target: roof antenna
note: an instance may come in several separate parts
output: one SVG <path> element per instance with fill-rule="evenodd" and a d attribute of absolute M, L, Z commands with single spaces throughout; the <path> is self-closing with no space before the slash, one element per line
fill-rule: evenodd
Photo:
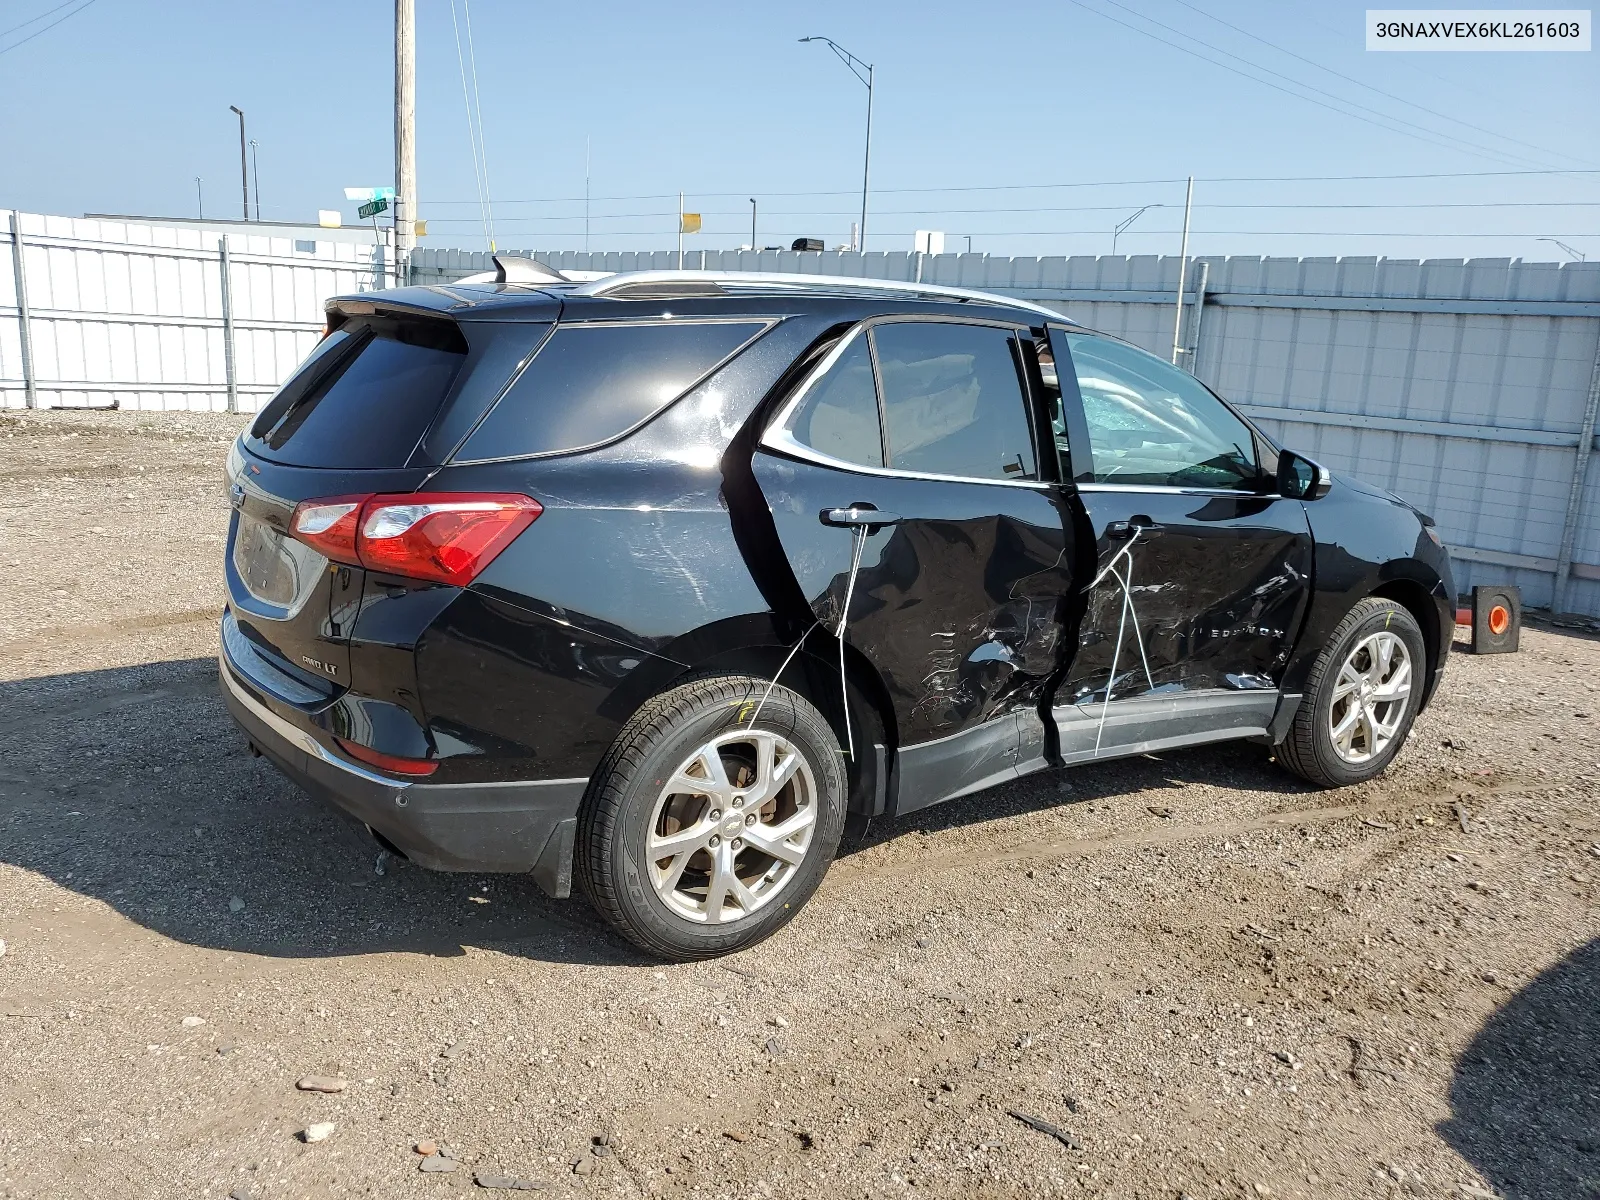
<path fill-rule="evenodd" d="M 501 284 L 534 284 L 565 283 L 569 281 L 556 270 L 536 259 L 507 253 L 497 253 L 492 256 L 496 267 L 495 282 Z"/>

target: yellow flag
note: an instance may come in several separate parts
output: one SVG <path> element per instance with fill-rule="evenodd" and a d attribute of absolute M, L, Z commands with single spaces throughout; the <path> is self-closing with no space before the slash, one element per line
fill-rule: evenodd
<path fill-rule="evenodd" d="M 701 232 L 702 222 L 701 214 L 684 212 L 681 216 L 680 232 L 685 234 Z"/>

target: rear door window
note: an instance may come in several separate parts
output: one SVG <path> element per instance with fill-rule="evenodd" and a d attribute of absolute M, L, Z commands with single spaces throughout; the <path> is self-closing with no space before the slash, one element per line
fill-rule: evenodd
<path fill-rule="evenodd" d="M 327 338 L 264 408 L 251 427 L 248 445 L 259 456 L 288 465 L 358 469 L 404 467 L 437 413 L 467 357 L 467 343 L 453 321 L 376 315 L 350 320 Z"/>
<path fill-rule="evenodd" d="M 884 466 L 880 421 L 875 381 L 867 337 L 853 337 L 827 371 L 810 385 L 788 426 L 796 441 L 840 462 L 876 467 Z"/>
<path fill-rule="evenodd" d="M 769 327 L 766 321 L 673 321 L 633 324 L 578 323 L 559 326 L 468 439 L 455 461 L 468 462 L 569 452 L 611 441 L 655 416 Z"/>
<path fill-rule="evenodd" d="M 889 469 L 977 479 L 1016 481 L 1039 478 L 1021 376 L 1017 331 L 1006 328 L 937 321 L 883 323 L 872 328 L 882 398 Z"/>

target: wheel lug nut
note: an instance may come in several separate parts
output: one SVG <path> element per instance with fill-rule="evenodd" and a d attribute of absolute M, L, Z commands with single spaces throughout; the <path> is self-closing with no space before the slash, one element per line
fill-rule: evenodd
<path fill-rule="evenodd" d="M 733 807 L 740 808 L 743 806 L 744 801 L 744 797 L 736 797 L 733 801 Z"/>
<path fill-rule="evenodd" d="M 720 819 L 722 814 L 720 810 L 712 809 L 709 814 L 709 820 L 716 821 Z"/>
<path fill-rule="evenodd" d="M 745 821 L 746 826 L 752 826 L 756 821 L 756 814 L 746 814 Z"/>
<path fill-rule="evenodd" d="M 714 848 L 717 847 L 721 844 L 721 838 L 717 835 L 712 835 L 709 839 L 708 845 Z"/>
<path fill-rule="evenodd" d="M 732 842 L 732 849 L 737 851 L 743 848 L 743 840 L 740 838 L 735 838 Z"/>

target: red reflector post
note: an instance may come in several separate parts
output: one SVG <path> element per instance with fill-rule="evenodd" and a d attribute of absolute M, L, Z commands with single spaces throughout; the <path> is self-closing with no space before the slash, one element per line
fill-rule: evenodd
<path fill-rule="evenodd" d="M 336 743 L 349 756 L 363 763 L 394 774 L 418 777 L 432 775 L 437 769 L 439 764 L 436 760 L 418 759 L 392 755 L 340 738 L 335 738 Z"/>
<path fill-rule="evenodd" d="M 362 565 L 371 570 L 465 587 L 543 512 L 541 504 L 521 494 L 463 493 L 421 493 L 410 495 L 380 495 L 369 498 L 361 508 L 355 547 Z"/>

